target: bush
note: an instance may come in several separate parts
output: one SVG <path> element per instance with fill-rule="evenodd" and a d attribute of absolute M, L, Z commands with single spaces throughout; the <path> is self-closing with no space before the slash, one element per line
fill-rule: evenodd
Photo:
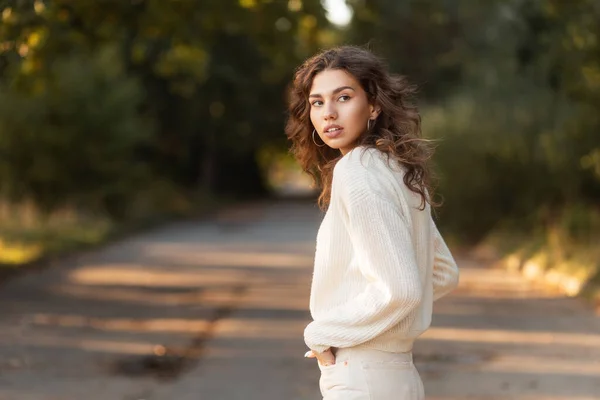
<path fill-rule="evenodd" d="M 581 164 L 581 160 L 588 152 L 596 134 L 589 124 L 589 119 L 580 120 L 585 108 L 525 79 L 514 78 L 502 80 L 502 87 L 488 87 L 478 91 L 473 89 L 465 90 L 440 105 L 426 107 L 423 116 L 425 135 L 440 140 L 435 159 L 441 180 L 439 191 L 445 199 L 444 222 L 460 233 L 468 232 L 464 239 L 476 241 L 501 224 L 524 230 L 555 223 L 565 207 L 575 204 L 596 204 L 600 180 Z M 513 96 L 518 91 L 521 96 Z"/>
<path fill-rule="evenodd" d="M 66 205 L 85 210 L 106 212 L 115 217 L 123 217 L 137 189 L 149 180 L 147 168 L 138 158 L 137 153 L 152 133 L 151 125 L 139 114 L 143 93 L 136 81 L 125 74 L 113 49 L 106 48 L 91 58 L 83 53 L 56 60 L 45 75 L 29 76 L 21 70 L 11 81 L 13 85 L 0 85 L 0 194 L 14 202 L 30 200 L 43 210 L 50 211 Z M 28 85 L 19 84 L 29 79 Z"/>

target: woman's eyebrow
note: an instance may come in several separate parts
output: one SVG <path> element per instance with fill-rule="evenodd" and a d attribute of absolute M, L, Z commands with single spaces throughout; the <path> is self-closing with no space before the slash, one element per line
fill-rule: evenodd
<path fill-rule="evenodd" d="M 355 90 L 353 87 L 349 86 L 342 86 L 332 91 L 332 94 L 335 94 L 340 92 L 346 89 L 349 89 L 355 91 Z M 309 98 L 314 97 L 322 97 L 320 93 L 319 95 L 318 93 L 316 94 L 311 94 L 310 93 Z"/>

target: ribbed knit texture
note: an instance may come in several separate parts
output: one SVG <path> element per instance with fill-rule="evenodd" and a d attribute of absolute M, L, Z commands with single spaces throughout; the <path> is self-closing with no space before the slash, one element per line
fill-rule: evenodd
<path fill-rule="evenodd" d="M 409 190 L 403 182 L 403 168 L 388 162 L 385 154 L 374 148 L 357 147 L 340 159 L 334 169 L 330 204 L 317 234 L 314 270 L 310 300 L 310 308 L 313 320 L 305 329 L 304 336 L 307 346 L 320 353 L 330 347 L 344 348 L 357 346 L 395 352 L 411 351 L 414 340 L 430 326 L 433 302 L 451 291 L 458 283 L 458 267 L 433 221 L 428 203 L 424 210 L 420 210 L 421 197 Z"/>

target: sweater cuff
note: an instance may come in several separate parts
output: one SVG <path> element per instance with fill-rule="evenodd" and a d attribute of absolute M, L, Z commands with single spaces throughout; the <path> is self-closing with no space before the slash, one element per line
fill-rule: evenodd
<path fill-rule="evenodd" d="M 319 345 L 314 345 L 314 344 L 309 346 L 310 349 L 317 353 L 322 353 L 329 349 L 330 347 L 331 346 Z"/>
<path fill-rule="evenodd" d="M 312 341 L 312 340 L 310 332 L 313 325 L 312 324 L 314 323 L 310 323 L 305 329 L 304 334 L 304 339 L 307 346 L 309 348 L 315 352 L 317 353 L 321 353 L 325 351 L 331 347 L 327 345 L 318 344 L 313 342 Z"/>

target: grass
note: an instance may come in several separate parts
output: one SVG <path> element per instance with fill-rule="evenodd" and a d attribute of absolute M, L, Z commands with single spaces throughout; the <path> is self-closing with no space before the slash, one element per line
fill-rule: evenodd
<path fill-rule="evenodd" d="M 0 227 L 0 266 L 13 267 L 33 262 L 43 257 L 54 255 L 70 250 L 101 243 L 109 237 L 116 227 L 105 220 L 99 220 L 82 223 L 75 223 L 67 221 L 46 226 L 40 225 L 33 227 L 23 227 L 9 226 Z"/>
<path fill-rule="evenodd" d="M 120 227 L 112 223 L 107 218 L 97 217 L 84 217 L 71 211 L 63 211 L 47 217 L 43 217 L 30 206 L 18 206 L 18 207 L 2 205 L 1 209 L 0 230 L 0 278 L 17 272 L 26 267 L 56 256 L 102 243 L 119 231 Z"/>
<path fill-rule="evenodd" d="M 116 223 L 103 216 L 83 216 L 71 210 L 64 210 L 43 218 L 31 205 L 10 206 L 0 203 L 0 279 L 52 258 L 100 245 L 109 241 L 171 221 L 183 218 L 194 218 L 203 216 L 209 211 L 235 203 L 234 199 L 202 195 L 198 195 L 184 208 L 164 207 L 160 212 L 156 207 L 126 222 Z"/>
<path fill-rule="evenodd" d="M 592 229 L 586 229 L 585 234 L 573 230 L 571 225 L 560 222 L 546 229 L 539 229 L 534 232 L 526 232 L 513 229 L 507 230 L 497 230 L 486 238 L 485 245 L 494 249 L 501 258 L 501 263 L 509 269 L 519 271 L 530 279 L 545 282 L 570 296 L 580 296 L 600 302 L 600 245 L 600 227 L 592 226 Z M 598 220 L 594 212 L 590 211 L 586 224 L 595 224 Z"/>

